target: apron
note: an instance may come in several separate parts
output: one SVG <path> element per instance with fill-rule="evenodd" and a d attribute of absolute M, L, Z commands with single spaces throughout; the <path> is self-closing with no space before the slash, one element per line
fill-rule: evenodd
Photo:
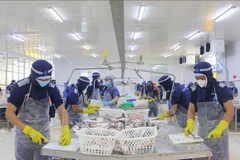
<path fill-rule="evenodd" d="M 217 139 L 211 138 L 207 139 L 208 134 L 217 126 L 222 119 L 224 115 L 223 107 L 219 104 L 218 99 L 215 88 L 215 86 L 214 85 L 214 90 L 215 94 L 216 102 L 201 102 L 197 103 L 198 114 L 199 126 L 198 135 L 204 139 L 204 143 L 212 150 L 213 155 L 210 160 L 229 160 L 229 156 L 228 137 L 228 128 L 224 130 L 222 137 Z M 209 158 L 198 158 L 194 160 L 206 160 Z"/>
<path fill-rule="evenodd" d="M 34 99 L 30 97 L 30 93 L 32 85 L 31 83 L 30 87 L 29 92 L 25 97 L 25 99 L 21 107 L 17 116 L 22 122 L 30 126 L 34 129 L 38 131 L 43 135 L 49 139 L 50 139 L 49 124 L 48 118 L 49 116 L 49 99 L 39 100 L 34 100 Z M 15 142 L 15 152 L 16 160 L 48 160 L 48 156 L 41 156 L 41 148 L 44 146 L 34 143 L 33 143 L 29 136 L 24 134 L 19 128 L 16 128 L 15 133 L 16 131 Z"/>
<path fill-rule="evenodd" d="M 69 119 L 69 127 L 71 128 L 76 125 L 76 124 L 81 122 L 81 113 L 77 113 L 73 111 L 72 106 L 69 104 L 68 103 L 67 110 L 67 111 Z M 83 108 L 84 105 L 82 104 L 84 103 L 83 98 L 84 100 L 83 95 L 80 95 L 78 99 L 78 104 L 77 104 L 79 108 Z"/>
<path fill-rule="evenodd" d="M 185 128 L 187 125 L 187 112 L 188 112 L 185 108 L 178 104 L 177 108 L 177 112 L 176 110 L 175 114 L 177 121 L 178 125 L 182 128 Z"/>
<path fill-rule="evenodd" d="M 99 88 L 95 88 L 95 83 L 96 79 L 94 82 L 93 89 L 93 91 L 90 97 L 90 99 L 97 100 L 101 100 L 100 88 L 99 90 Z M 99 112 L 98 111 L 93 114 L 89 114 L 88 116 L 91 117 L 98 117 L 99 116 Z"/>
<path fill-rule="evenodd" d="M 157 117 L 158 115 L 158 110 L 157 101 L 155 101 L 153 100 L 152 102 L 148 104 L 148 108 L 150 109 L 149 112 L 149 117 Z M 154 98 L 154 94 L 152 90 L 149 94 L 148 92 L 148 96 Z"/>
<path fill-rule="evenodd" d="M 110 92 L 111 88 L 108 88 L 104 93 L 104 101 L 107 102 L 112 100 L 113 99 L 111 95 L 110 96 Z M 111 108 L 116 108 L 117 105 L 116 104 L 112 104 L 108 106 Z"/>

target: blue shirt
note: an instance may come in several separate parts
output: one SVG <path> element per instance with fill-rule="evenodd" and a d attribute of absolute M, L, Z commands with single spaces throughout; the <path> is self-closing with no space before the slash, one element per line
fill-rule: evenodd
<path fill-rule="evenodd" d="M 223 106 L 223 102 L 224 103 L 228 101 L 233 99 L 232 93 L 231 92 L 227 86 L 223 83 L 217 82 L 219 81 L 214 81 L 212 86 L 211 86 L 207 88 L 200 88 L 198 85 L 194 87 L 191 95 L 190 102 L 194 104 L 195 105 L 195 109 L 197 112 L 197 103 L 200 102 L 209 102 L 216 101 L 216 98 L 214 90 L 214 86 L 215 86 L 217 98 L 218 98 L 218 102 Z"/>
<path fill-rule="evenodd" d="M 86 96 L 87 94 L 88 98 L 92 95 L 93 89 L 93 85 L 90 86 L 89 87 L 88 85 L 87 90 L 85 94 Z"/>
<path fill-rule="evenodd" d="M 79 101 L 79 97 L 84 95 L 82 94 L 84 93 L 79 93 L 77 87 L 76 87 L 73 89 L 69 90 L 69 91 L 66 98 L 65 106 L 66 108 L 69 104 L 72 105 L 78 105 Z"/>
<path fill-rule="evenodd" d="M 29 90 L 31 82 L 29 78 L 26 78 L 21 80 L 16 83 L 11 91 L 10 97 L 8 98 L 8 102 L 13 104 L 17 109 L 17 113 L 19 109 L 20 108 L 24 101 L 25 95 L 27 95 L 29 92 Z M 54 84 L 50 83 L 49 82 L 49 87 L 45 93 L 46 93 L 45 97 L 47 98 L 47 93 L 51 100 L 52 104 L 55 104 L 56 109 L 57 108 L 61 105 L 63 104 L 63 102 L 60 93 L 58 89 Z M 31 94 L 34 94 L 34 91 L 37 92 L 32 88 L 30 96 L 31 98 Z"/>
<path fill-rule="evenodd" d="M 174 90 L 172 94 L 171 104 L 173 105 L 177 104 L 182 106 L 183 107 L 187 110 L 188 110 L 190 98 L 191 92 L 190 90 L 186 88 L 182 85 L 178 83 L 175 83 L 174 86 Z M 167 100 L 169 100 L 170 96 L 170 92 L 168 92 L 167 95 Z"/>
<path fill-rule="evenodd" d="M 105 90 L 105 94 L 109 93 L 112 99 L 114 99 L 116 97 L 120 97 L 120 94 L 117 88 L 116 87 L 112 87 L 110 88 Z"/>

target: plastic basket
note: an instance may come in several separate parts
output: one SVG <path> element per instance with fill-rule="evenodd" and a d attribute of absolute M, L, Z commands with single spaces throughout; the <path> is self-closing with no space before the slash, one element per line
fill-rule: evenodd
<path fill-rule="evenodd" d="M 136 100 L 138 101 L 134 101 L 133 104 L 135 108 L 148 108 L 148 100 Z"/>
<path fill-rule="evenodd" d="M 157 131 L 156 127 L 141 127 L 139 128 L 127 129 L 123 130 L 120 132 L 120 136 L 116 139 L 119 141 L 123 154 L 149 154 L 153 153 L 155 141 L 155 137 L 157 136 Z"/>
<path fill-rule="evenodd" d="M 125 117 L 125 111 L 121 109 L 115 109 L 101 108 L 99 111 L 99 116 L 103 118 L 118 118 L 123 116 L 124 115 Z"/>
<path fill-rule="evenodd" d="M 84 128 L 82 129 L 75 134 L 77 134 L 79 138 L 80 148 L 80 152 L 84 154 L 97 155 L 111 155 L 116 141 L 116 138 L 119 136 L 120 132 L 116 130 L 109 130 L 101 128 L 93 128 L 87 129 L 89 128 Z"/>
<path fill-rule="evenodd" d="M 126 118 L 133 120 L 138 119 L 147 119 L 148 117 L 148 115 L 149 109 L 139 109 L 135 110 L 126 110 L 125 112 Z"/>

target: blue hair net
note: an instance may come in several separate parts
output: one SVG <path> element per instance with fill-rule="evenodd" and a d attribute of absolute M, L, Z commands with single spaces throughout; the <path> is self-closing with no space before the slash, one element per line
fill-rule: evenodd
<path fill-rule="evenodd" d="M 89 85 L 90 81 L 87 77 L 83 76 L 81 76 L 81 78 L 80 76 L 76 85 L 77 87 L 79 92 L 81 92 Z"/>
<path fill-rule="evenodd" d="M 172 88 L 173 81 L 172 80 L 169 76 L 165 75 L 161 77 L 160 77 L 158 81 L 159 85 L 161 85 L 165 90 L 166 91 L 170 91 Z"/>
<path fill-rule="evenodd" d="M 206 76 L 207 82 L 207 87 L 211 85 L 212 85 L 214 78 L 213 80 L 212 65 L 210 63 L 203 61 L 198 63 L 194 66 L 193 70 L 194 68 L 194 75 L 197 76 L 204 76 L 202 75 Z"/>

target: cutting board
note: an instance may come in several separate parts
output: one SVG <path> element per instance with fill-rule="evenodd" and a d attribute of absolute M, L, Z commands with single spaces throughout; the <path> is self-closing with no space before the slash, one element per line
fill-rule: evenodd
<path fill-rule="evenodd" d="M 79 139 L 72 139 L 71 142 L 71 144 L 66 146 L 62 146 L 58 143 L 60 142 L 50 142 L 43 147 L 45 149 L 54 150 L 69 151 L 76 151 L 78 150 L 80 146 L 78 140 Z"/>
<path fill-rule="evenodd" d="M 203 142 L 204 140 L 200 137 L 199 136 L 195 135 L 195 137 L 199 137 L 200 138 L 194 139 L 192 135 L 187 136 L 183 133 L 178 133 L 180 134 L 169 134 L 168 136 L 174 145 L 175 144 L 179 144 L 192 143 Z"/>

